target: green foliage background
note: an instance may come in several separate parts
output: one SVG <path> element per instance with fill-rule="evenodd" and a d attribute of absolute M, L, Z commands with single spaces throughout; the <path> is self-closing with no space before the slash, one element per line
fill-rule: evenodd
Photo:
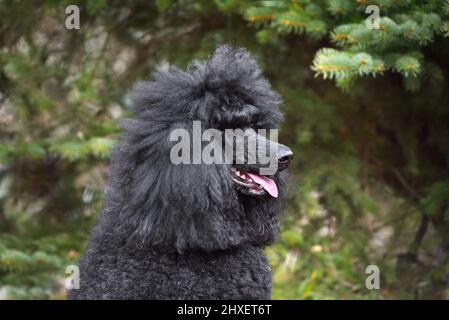
<path fill-rule="evenodd" d="M 106 183 L 109 152 L 120 132 L 115 123 L 129 112 L 128 92 L 136 80 L 149 78 L 155 65 L 168 62 L 184 66 L 193 58 L 205 58 L 219 42 L 246 47 L 256 55 L 269 79 L 285 99 L 286 120 L 282 127 L 280 140 L 294 148 L 296 157 L 291 167 L 290 194 L 285 204 L 280 241 L 267 249 L 274 276 L 273 299 L 444 299 L 449 297 L 449 97 L 447 93 L 449 66 L 449 1 L 340 0 L 318 1 L 297 0 L 273 1 L 202 0 L 114 1 L 41 1 L 0 1 L 0 298 L 64 298 L 64 281 L 66 266 L 75 263 L 83 251 L 90 227 L 101 208 L 102 192 Z M 77 3 L 81 12 L 81 29 L 67 31 L 65 7 Z M 372 264 L 379 266 L 381 274 L 381 290 L 367 290 L 365 268 Z M 366 28 L 367 5 L 376 5 L 381 9 L 378 29 Z"/>

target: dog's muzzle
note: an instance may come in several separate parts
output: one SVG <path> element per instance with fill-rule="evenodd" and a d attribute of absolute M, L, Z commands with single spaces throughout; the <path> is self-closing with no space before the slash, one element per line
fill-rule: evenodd
<path fill-rule="evenodd" d="M 276 142 L 256 134 L 255 137 L 258 143 L 252 148 L 248 148 L 248 153 L 244 153 L 244 161 L 234 162 L 232 170 L 232 177 L 235 183 L 245 190 L 248 193 L 252 195 L 261 196 L 268 194 L 275 198 L 278 197 L 278 187 L 274 176 L 278 173 L 286 169 L 293 158 L 293 153 L 291 149 L 285 145 Z M 260 162 L 258 157 L 255 156 L 258 154 L 258 149 L 261 145 L 265 147 L 264 150 L 270 150 L 271 156 L 267 157 L 268 162 Z"/>
<path fill-rule="evenodd" d="M 292 150 L 288 147 L 282 144 L 279 144 L 278 151 L 278 172 L 280 172 L 286 169 L 293 158 L 293 154 Z"/>

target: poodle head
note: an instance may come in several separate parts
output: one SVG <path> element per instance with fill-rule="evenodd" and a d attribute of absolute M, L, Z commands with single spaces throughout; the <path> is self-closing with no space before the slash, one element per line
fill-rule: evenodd
<path fill-rule="evenodd" d="M 246 50 L 220 46 L 208 60 L 195 61 L 185 70 L 169 66 L 161 66 L 157 70 L 152 81 L 137 83 L 132 96 L 135 117 L 121 122 L 124 131 L 121 142 L 114 153 L 111 174 L 111 188 L 107 198 L 117 228 L 123 231 L 131 242 L 163 249 L 175 249 L 180 252 L 188 250 L 219 250 L 245 245 L 263 246 L 273 241 L 278 231 L 278 212 L 279 200 L 285 192 L 282 174 L 292 156 L 291 149 L 276 142 L 277 126 L 282 117 L 278 109 L 282 101 L 280 97 L 263 77 L 257 63 Z M 261 150 L 270 155 L 261 161 Z"/>

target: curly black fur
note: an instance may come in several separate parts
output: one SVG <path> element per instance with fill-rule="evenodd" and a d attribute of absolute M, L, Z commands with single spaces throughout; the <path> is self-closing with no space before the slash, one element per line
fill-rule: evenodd
<path fill-rule="evenodd" d="M 133 101 L 135 117 L 121 122 L 124 132 L 120 143 L 113 154 L 110 175 L 103 211 L 94 227 L 87 250 L 80 262 L 80 289 L 69 291 L 69 299 L 265 299 L 271 298 L 271 271 L 261 248 L 274 240 L 278 230 L 278 200 L 271 197 L 254 197 L 239 191 L 231 180 L 230 165 L 204 165 L 172 164 L 169 158 L 170 148 L 175 144 L 168 139 L 171 130 L 177 128 L 191 129 L 193 120 L 201 120 L 205 127 L 219 129 L 240 127 L 275 128 L 282 117 L 278 110 L 282 100 L 263 77 L 255 61 L 245 49 L 234 50 L 221 45 L 207 61 L 195 61 L 184 71 L 174 67 L 158 68 L 152 81 L 140 83 L 134 88 Z M 274 178 L 282 193 L 284 188 L 279 172 Z"/>

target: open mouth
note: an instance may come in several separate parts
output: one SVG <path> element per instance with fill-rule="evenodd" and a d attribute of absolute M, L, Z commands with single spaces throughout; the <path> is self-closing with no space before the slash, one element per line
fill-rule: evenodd
<path fill-rule="evenodd" d="M 235 183 L 242 187 L 247 189 L 250 194 L 259 196 L 264 195 L 267 193 L 274 197 L 278 197 L 278 189 L 276 184 L 273 179 L 269 178 L 266 176 L 254 174 L 255 173 L 246 172 L 239 168 L 232 167 L 232 178 Z"/>

